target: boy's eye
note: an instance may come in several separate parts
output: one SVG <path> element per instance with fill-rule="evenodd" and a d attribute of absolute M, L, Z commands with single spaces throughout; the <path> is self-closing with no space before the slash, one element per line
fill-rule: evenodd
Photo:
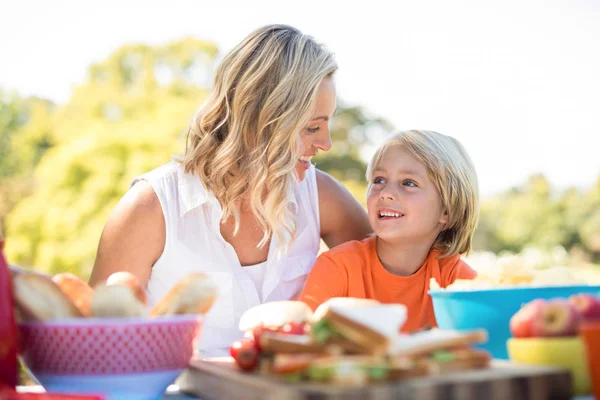
<path fill-rule="evenodd" d="M 374 184 L 380 184 L 385 183 L 385 179 L 381 177 L 375 177 L 375 179 L 374 177 L 372 181 L 373 183 Z"/>
<path fill-rule="evenodd" d="M 413 180 L 407 179 L 408 180 L 404 180 L 402 184 L 405 186 L 412 187 L 418 187 L 418 185 Z"/>
<path fill-rule="evenodd" d="M 316 127 L 308 127 L 307 126 L 306 131 L 310 133 L 315 133 L 319 131 L 320 129 L 320 127 L 318 126 Z"/>

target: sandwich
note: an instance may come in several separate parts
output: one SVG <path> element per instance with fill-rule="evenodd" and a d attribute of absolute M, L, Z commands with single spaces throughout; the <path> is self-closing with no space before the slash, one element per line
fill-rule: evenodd
<path fill-rule="evenodd" d="M 310 328 L 310 322 L 313 317 L 313 312 L 305 303 L 298 301 L 275 301 L 256 306 L 246 311 L 242 316 L 239 323 L 239 328 L 246 336 L 254 341 L 258 349 L 263 350 L 267 353 L 311 353 L 323 351 L 323 347 L 314 341 L 307 333 Z"/>
<path fill-rule="evenodd" d="M 407 317 L 407 311 L 405 306 L 401 304 L 383 304 L 371 300 L 347 298 L 333 298 L 322 304 L 316 309 L 311 330 L 311 336 L 319 343 L 339 347 L 343 353 L 370 355 L 379 356 L 387 354 L 390 346 L 394 339 L 398 334 Z"/>

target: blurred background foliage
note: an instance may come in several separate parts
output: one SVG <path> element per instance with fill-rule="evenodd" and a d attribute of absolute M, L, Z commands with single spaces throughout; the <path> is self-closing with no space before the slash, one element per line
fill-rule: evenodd
<path fill-rule="evenodd" d="M 75 88 L 68 104 L 57 105 L 40 98 L 23 98 L 0 89 L 0 231 L 5 233 L 7 256 L 12 263 L 35 268 L 50 273 L 69 271 L 87 280 L 91 271 L 99 238 L 106 219 L 135 176 L 161 165 L 183 149 L 185 131 L 194 113 L 209 93 L 218 53 L 215 43 L 189 38 L 162 46 L 130 45 L 122 47 L 104 61 L 89 67 L 87 82 Z M 550 253 L 562 248 L 572 264 L 600 263 L 600 175 L 594 187 L 556 192 L 544 176 L 531 176 L 523 186 L 483 199 L 480 220 L 475 239 L 475 250 L 499 254 L 505 252 L 519 253 L 533 247 Z M 366 166 L 360 154 L 394 129 L 389 123 L 360 109 L 340 101 L 337 113 L 332 122 L 333 149 L 316 157 L 313 163 L 344 182 L 354 195 L 364 204 L 366 186 L 364 177 Z"/>

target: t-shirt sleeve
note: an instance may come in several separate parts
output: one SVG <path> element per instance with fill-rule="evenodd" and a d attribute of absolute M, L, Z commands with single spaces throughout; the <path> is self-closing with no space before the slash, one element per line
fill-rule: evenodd
<path fill-rule="evenodd" d="M 477 272 L 472 268 L 463 260 L 459 259 L 452 267 L 447 270 L 448 273 L 445 280 L 446 286 L 452 284 L 455 280 L 460 279 L 473 279 L 477 277 Z"/>
<path fill-rule="evenodd" d="M 321 304 L 332 297 L 346 297 L 348 289 L 348 275 L 345 269 L 341 263 L 336 262 L 335 257 L 331 257 L 325 253 L 318 257 L 308 277 L 304 288 L 298 299 L 304 302 L 314 310 Z"/>

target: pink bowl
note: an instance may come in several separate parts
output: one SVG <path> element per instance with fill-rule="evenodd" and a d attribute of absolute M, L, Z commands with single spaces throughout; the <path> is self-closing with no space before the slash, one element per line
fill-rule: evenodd
<path fill-rule="evenodd" d="M 198 315 L 179 315 L 170 317 L 144 318 L 87 318 L 28 323 L 19 324 L 19 335 L 20 353 L 26 366 L 47 390 L 99 393 L 103 393 L 112 398 L 134 398 L 133 393 L 122 393 L 125 387 L 138 391 L 136 398 L 151 398 L 163 392 L 166 388 L 188 364 L 202 325 L 202 317 Z M 140 394 L 141 387 L 146 391 L 159 393 Z M 150 387 L 150 380 L 155 387 Z"/>

